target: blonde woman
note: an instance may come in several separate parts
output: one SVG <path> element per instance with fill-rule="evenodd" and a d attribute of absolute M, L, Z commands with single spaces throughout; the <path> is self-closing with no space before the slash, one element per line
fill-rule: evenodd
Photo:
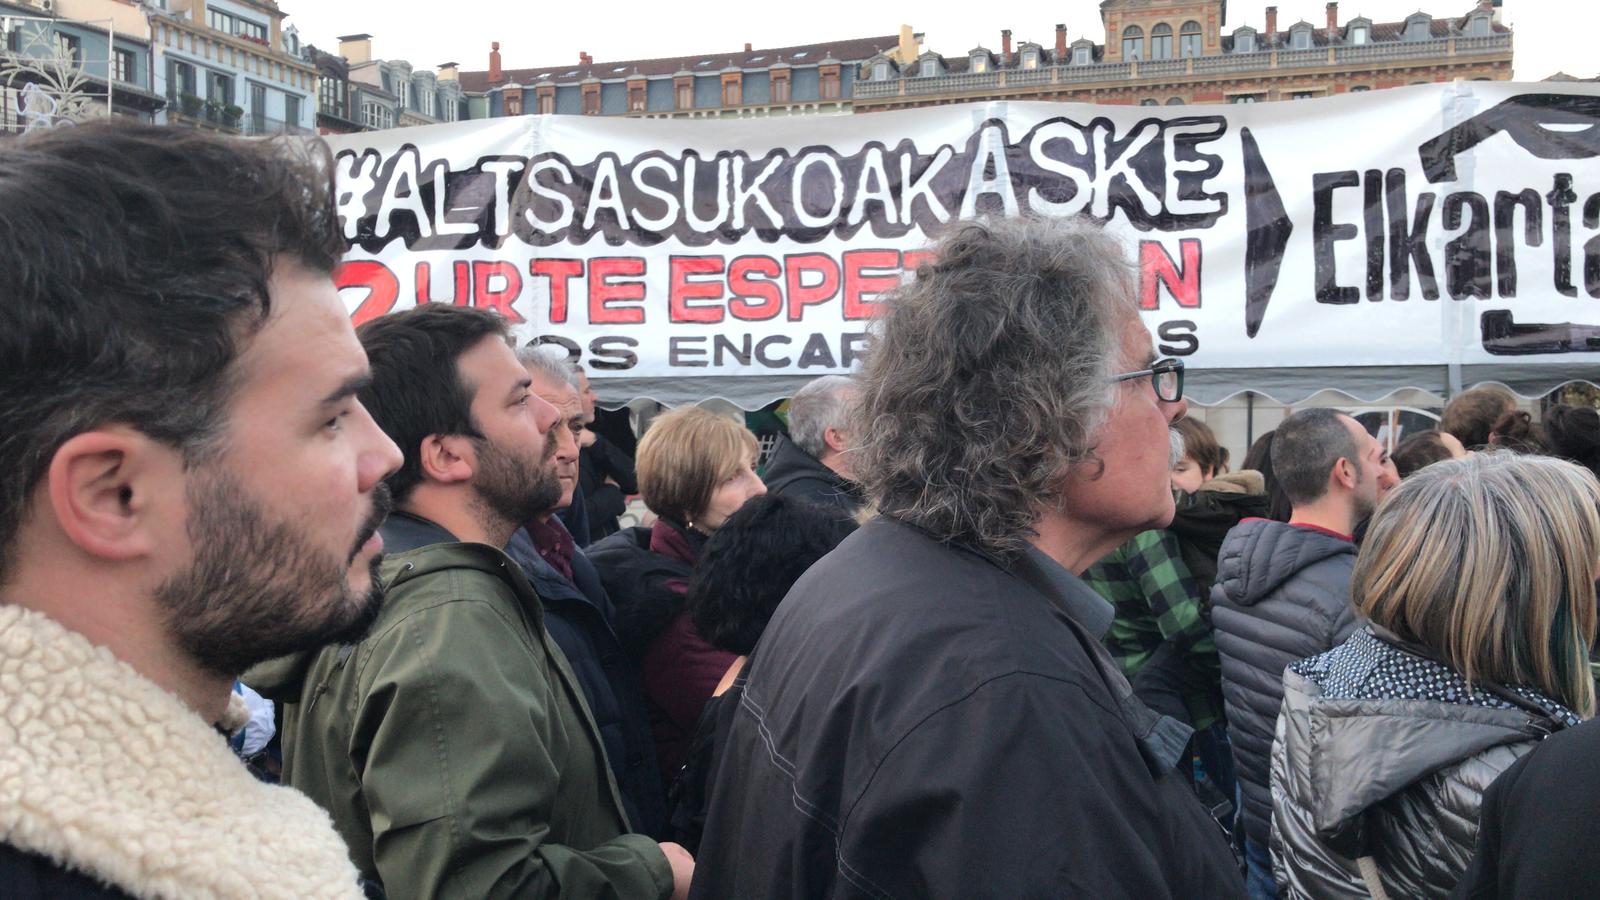
<path fill-rule="evenodd" d="M 643 501 L 658 517 L 652 525 L 627 528 L 591 546 L 587 554 L 598 570 L 614 608 L 613 621 L 620 642 L 639 669 L 650 715 L 663 784 L 669 784 L 682 764 L 700 712 L 736 656 L 713 648 L 696 632 L 683 603 L 693 566 L 708 536 L 749 499 L 766 491 L 754 468 L 759 448 L 753 435 L 735 421 L 696 407 L 683 407 L 657 417 L 638 444 L 636 470 Z"/>
<path fill-rule="evenodd" d="M 1273 854 L 1277 879 L 1288 897 L 1445 897 L 1456 886 L 1471 857 L 1483 793 L 1497 777 L 1547 735 L 1577 724 L 1595 712 L 1595 685 L 1587 663 L 1596 633 L 1596 579 L 1600 548 L 1600 486 L 1592 474 L 1572 463 L 1499 451 L 1433 464 L 1402 483 L 1379 509 L 1357 561 L 1351 588 L 1355 610 L 1371 622 L 1335 650 L 1289 665 L 1272 758 Z"/>

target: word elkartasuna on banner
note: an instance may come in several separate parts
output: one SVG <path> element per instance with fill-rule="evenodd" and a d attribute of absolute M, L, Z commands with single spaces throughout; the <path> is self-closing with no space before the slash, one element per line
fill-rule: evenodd
<path fill-rule="evenodd" d="M 848 370 L 862 351 L 879 296 L 927 259 L 927 241 L 952 223 L 985 215 L 1090 216 L 1129 236 L 1139 302 L 1163 352 L 1216 368 L 1561 360 L 1600 350 L 1600 178 L 1592 161 L 1600 152 L 1600 95 L 1578 88 L 1476 83 L 1409 88 L 1311 101 L 1209 110 L 1003 103 L 845 117 L 719 123 L 531 117 L 335 137 L 339 213 L 352 249 L 338 280 L 358 321 L 424 301 L 494 308 L 516 324 L 519 337 L 561 345 L 598 375 L 811 374 Z"/>

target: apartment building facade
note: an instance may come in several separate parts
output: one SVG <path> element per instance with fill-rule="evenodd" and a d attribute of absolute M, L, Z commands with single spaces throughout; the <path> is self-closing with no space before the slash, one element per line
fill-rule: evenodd
<path fill-rule="evenodd" d="M 1057 24 L 1050 43 L 1022 40 L 1013 45 L 1011 30 L 1001 32 L 998 51 L 981 45 L 954 57 L 926 51 L 910 62 L 884 54 L 862 63 L 853 92 L 855 113 L 995 99 L 1075 101 L 1108 104 L 1175 105 L 1194 103 L 1245 103 L 1304 98 L 1450 80 L 1501 80 L 1511 78 L 1512 31 L 1500 21 L 1498 0 L 1482 0 L 1463 14 L 1438 17 L 1419 11 L 1398 22 L 1377 22 L 1361 16 L 1340 22 L 1337 2 L 1328 2 L 1322 25 L 1301 21 L 1280 28 L 1276 6 L 1265 7 L 1262 28 L 1243 23 L 1229 27 L 1226 0 L 1105 0 L 1100 7 L 1106 37 L 1100 43 L 1087 36 L 1070 40 L 1065 25 Z"/>

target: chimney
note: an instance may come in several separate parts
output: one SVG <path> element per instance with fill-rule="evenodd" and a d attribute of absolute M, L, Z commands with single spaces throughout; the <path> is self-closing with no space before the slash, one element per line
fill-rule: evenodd
<path fill-rule="evenodd" d="M 1002 65 L 1010 61 L 1012 52 L 1012 33 L 1010 29 L 1004 29 L 1001 33 L 1001 59 Z"/>
<path fill-rule="evenodd" d="M 1275 5 L 1266 7 L 1265 14 L 1266 21 L 1265 28 L 1265 45 L 1269 47 L 1276 45 L 1277 39 L 1277 8 Z"/>
<path fill-rule="evenodd" d="M 502 70 L 502 65 L 499 41 L 491 43 L 491 51 L 489 55 L 489 63 L 488 82 L 493 83 L 498 83 L 506 80 Z"/>
<path fill-rule="evenodd" d="M 1330 38 L 1337 32 L 1338 26 L 1338 2 L 1328 2 L 1326 5 L 1326 25 L 1328 34 Z"/>
<path fill-rule="evenodd" d="M 371 34 L 353 34 L 339 37 L 339 52 L 351 65 L 366 63 L 371 61 Z"/>
<path fill-rule="evenodd" d="M 753 48 L 751 42 L 744 42 L 744 52 L 748 53 L 752 52 Z"/>
<path fill-rule="evenodd" d="M 1065 23 L 1059 23 L 1055 25 L 1055 58 L 1058 63 L 1065 60 L 1067 51 L 1067 29 Z"/>
<path fill-rule="evenodd" d="M 916 60 L 919 54 L 918 43 L 918 37 L 911 25 L 903 24 L 900 28 L 900 32 L 897 47 L 891 56 L 899 65 L 904 66 Z"/>
<path fill-rule="evenodd" d="M 586 51 L 579 51 L 579 64 L 582 66 L 589 66 L 593 64 L 593 59 Z"/>
<path fill-rule="evenodd" d="M 448 62 L 437 66 L 437 80 L 441 82 L 449 81 L 453 82 L 458 80 L 458 64 L 455 62 Z"/>

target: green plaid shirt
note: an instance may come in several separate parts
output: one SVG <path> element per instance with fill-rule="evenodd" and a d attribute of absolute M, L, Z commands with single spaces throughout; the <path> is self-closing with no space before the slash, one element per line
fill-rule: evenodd
<path fill-rule="evenodd" d="M 1127 677 L 1133 678 L 1163 642 L 1172 641 L 1188 663 L 1197 687 L 1184 695 L 1194 727 L 1199 730 L 1221 720 L 1220 667 L 1212 628 L 1206 616 L 1202 590 L 1183 561 L 1176 535 L 1164 529 L 1140 533 L 1084 572 L 1083 580 L 1115 607 L 1115 617 L 1105 637 L 1105 644 Z"/>

